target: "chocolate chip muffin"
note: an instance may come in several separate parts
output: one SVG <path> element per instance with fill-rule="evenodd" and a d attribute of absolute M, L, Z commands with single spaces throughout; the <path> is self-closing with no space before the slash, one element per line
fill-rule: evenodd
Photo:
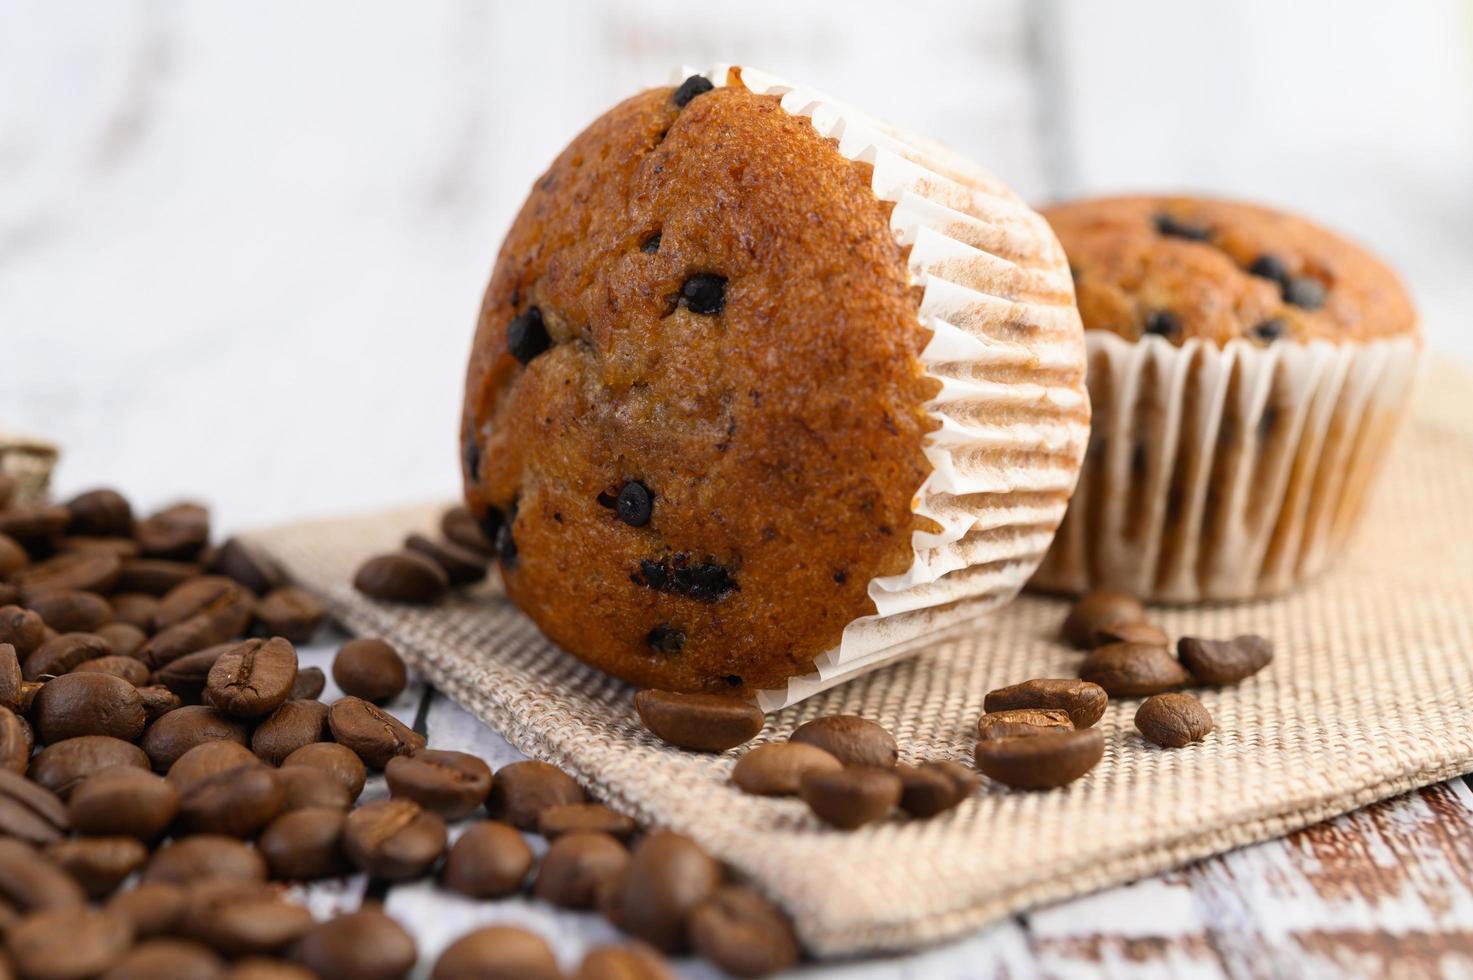
<path fill-rule="evenodd" d="M 858 149 L 819 127 L 847 124 L 850 143 L 862 133 L 851 110 L 788 109 L 792 88 L 745 69 L 719 69 L 631 97 L 598 119 L 566 148 L 534 187 L 502 246 L 483 304 L 468 369 L 462 440 L 467 504 L 496 543 L 506 592 L 550 638 L 587 662 L 639 685 L 750 696 L 814 671 L 816 659 L 843 649 L 846 627 L 881 616 L 873 592 L 900 595 L 904 639 L 1015 591 L 1041 557 L 1075 478 L 1084 440 L 1083 347 L 1062 252 L 1043 221 L 966 161 L 877 127 Z M 997 554 L 1021 570 L 1016 582 L 965 581 L 971 560 L 915 571 L 956 542 L 957 511 L 968 512 L 960 538 L 1000 505 L 1016 506 L 1001 485 L 976 507 L 963 497 L 938 514 L 927 507 L 936 462 L 975 445 L 963 472 L 1005 462 L 1034 483 L 1032 517 L 989 529 Z M 980 398 L 1029 374 L 1075 396 L 1062 410 L 1038 396 L 990 422 L 1059 417 L 1056 444 L 986 445 L 969 427 L 988 420 Z M 971 363 L 987 330 L 1003 331 L 1039 368 Z M 1009 316 L 975 315 L 971 331 L 941 323 L 926 303 L 972 309 L 977 288 Z M 950 339 L 945 364 L 933 365 L 937 336 Z M 949 399 L 966 410 L 950 423 L 938 406 Z M 927 222 L 907 215 L 945 206 Z M 942 281 L 946 261 L 962 284 Z"/>
<path fill-rule="evenodd" d="M 1041 587 L 1070 591 L 1108 585 L 1160 600 L 1238 599 L 1272 594 L 1327 568 L 1353 527 L 1403 411 L 1421 339 L 1411 300 L 1393 272 L 1362 248 L 1302 218 L 1250 204 L 1200 198 L 1139 196 L 1070 202 L 1045 210 L 1068 254 L 1090 349 L 1089 381 L 1096 419 L 1084 476 L 1060 537 L 1034 581 Z"/>

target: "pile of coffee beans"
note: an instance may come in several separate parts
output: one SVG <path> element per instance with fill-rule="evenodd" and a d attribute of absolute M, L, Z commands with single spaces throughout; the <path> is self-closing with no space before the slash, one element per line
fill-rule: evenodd
<path fill-rule="evenodd" d="M 344 644 L 331 667 L 344 696 L 325 704 L 323 671 L 299 666 L 295 644 L 309 641 L 325 617 L 321 606 L 242 540 L 211 546 L 209 514 L 196 504 L 178 504 L 138 521 L 121 493 L 99 489 L 59 506 L 0 510 L 0 977 L 45 978 L 398 978 L 412 972 L 419 955 L 414 939 L 375 904 L 321 923 L 288 896 L 286 884 L 362 872 L 383 883 L 435 877 L 444 887 L 479 899 L 529 893 L 561 907 L 599 910 L 633 940 L 589 952 L 577 977 L 669 977 L 662 955 L 694 950 L 737 976 L 761 976 L 795 964 L 801 952 L 788 919 L 688 838 L 644 829 L 594 800 L 562 769 L 532 760 L 493 770 L 474 754 L 428 748 L 425 737 L 380 706 L 405 691 L 406 666 L 390 644 L 367 637 Z M 433 966 L 430 977 L 563 977 L 549 946 L 531 931 L 499 926 L 477 930 L 449 945 Z M 424 594 L 413 582 L 465 583 L 485 574 L 485 562 L 449 536 L 441 543 L 416 537 L 368 578 L 399 594 Z M 382 772 L 388 797 L 358 801 L 375 772 Z M 523 832 L 543 834 L 552 843 L 539 863 Z M 744 732 L 739 714 L 722 739 Z"/>

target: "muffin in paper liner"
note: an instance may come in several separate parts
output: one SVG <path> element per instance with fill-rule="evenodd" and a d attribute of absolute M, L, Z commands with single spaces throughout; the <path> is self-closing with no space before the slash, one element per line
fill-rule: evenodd
<path fill-rule="evenodd" d="M 932 471 L 913 495 L 912 510 L 935 526 L 912 534 L 913 562 L 902 574 L 871 579 L 867 592 L 877 611 L 847 624 L 839 645 L 814 659 L 811 672 L 790 679 L 785 688 L 757 691 L 756 702 L 766 711 L 776 710 L 921 648 L 1014 597 L 1045 554 L 1073 491 L 1088 439 L 1090 407 L 1085 387 L 1082 331 L 1064 253 L 1046 222 L 991 175 L 938 144 L 878 122 L 840 101 L 750 68 L 719 65 L 703 75 L 717 86 L 739 84 L 760 95 L 778 95 L 784 111 L 805 118 L 847 158 L 872 167 L 871 188 L 880 201 L 894 203 L 889 224 L 906 252 L 912 284 L 922 290 L 918 316 L 931 337 L 920 357 L 924 371 L 940 388 L 924 408 L 935 424 L 923 447 Z M 676 82 L 697 72 L 685 68 Z"/>

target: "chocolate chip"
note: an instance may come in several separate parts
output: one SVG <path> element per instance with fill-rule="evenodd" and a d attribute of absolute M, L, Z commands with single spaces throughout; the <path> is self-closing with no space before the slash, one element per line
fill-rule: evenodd
<path fill-rule="evenodd" d="M 1181 330 L 1181 323 L 1176 315 L 1168 311 L 1154 311 L 1147 315 L 1144 327 L 1144 333 L 1158 335 L 1169 338 L 1176 336 Z"/>
<path fill-rule="evenodd" d="M 481 458 L 481 453 L 479 445 L 473 435 L 467 434 L 463 446 L 463 462 L 467 479 L 474 482 L 478 477 Z"/>
<path fill-rule="evenodd" d="M 1211 235 L 1211 230 L 1205 226 L 1195 225 L 1166 213 L 1160 213 L 1155 216 L 1154 222 L 1158 232 L 1165 236 L 1182 238 L 1195 241 L 1207 241 Z"/>
<path fill-rule="evenodd" d="M 488 506 L 485 513 L 479 518 L 477 522 L 486 540 L 493 543 L 493 548 L 498 533 L 505 521 L 504 513 L 498 508 Z"/>
<path fill-rule="evenodd" d="M 664 592 L 706 602 L 718 601 L 737 589 L 737 585 L 725 567 L 710 561 L 691 564 L 688 554 L 680 553 L 672 557 L 658 560 L 641 560 L 639 571 L 630 577 L 635 583 Z"/>
<path fill-rule="evenodd" d="M 550 347 L 551 342 L 538 307 L 531 307 L 524 313 L 514 318 L 508 326 L 507 331 L 508 349 L 521 364 L 525 365 Z"/>
<path fill-rule="evenodd" d="M 725 299 L 726 277 L 710 274 L 698 274 L 686 280 L 681 289 L 680 300 L 688 309 L 697 314 L 708 315 L 719 314 L 724 307 Z"/>
<path fill-rule="evenodd" d="M 1286 329 L 1285 321 L 1279 318 L 1271 318 L 1256 325 L 1250 330 L 1254 339 L 1267 343 L 1282 337 Z"/>
<path fill-rule="evenodd" d="M 712 90 L 714 86 L 711 81 L 701 75 L 692 75 L 684 80 L 672 95 L 672 100 L 677 107 L 683 107 L 696 97 Z"/>
<path fill-rule="evenodd" d="M 518 554 L 518 549 L 513 534 L 511 522 L 508 520 L 497 529 L 494 541 L 499 559 L 506 567 L 510 568 L 515 566 Z"/>
<path fill-rule="evenodd" d="M 1317 279 L 1307 276 L 1298 276 L 1290 279 L 1282 288 L 1284 302 L 1312 311 L 1320 308 L 1325 304 L 1327 293 L 1325 286 Z"/>
<path fill-rule="evenodd" d="M 1266 253 L 1257 257 L 1248 269 L 1250 274 L 1276 282 L 1282 287 L 1287 286 L 1290 276 L 1287 266 L 1283 260 L 1272 254 Z"/>
<path fill-rule="evenodd" d="M 630 481 L 620 489 L 616 503 L 616 511 L 620 519 L 629 526 L 640 527 L 648 523 L 651 517 L 653 496 L 643 484 L 637 481 Z"/>
<path fill-rule="evenodd" d="M 649 645 L 658 652 L 665 653 L 678 653 L 682 648 L 686 640 L 686 636 L 684 632 L 678 629 L 663 625 L 654 627 L 648 634 L 646 638 Z"/>
<path fill-rule="evenodd" d="M 648 254 L 654 254 L 658 252 L 661 244 L 661 234 L 658 231 L 642 243 L 640 247 L 641 252 Z"/>

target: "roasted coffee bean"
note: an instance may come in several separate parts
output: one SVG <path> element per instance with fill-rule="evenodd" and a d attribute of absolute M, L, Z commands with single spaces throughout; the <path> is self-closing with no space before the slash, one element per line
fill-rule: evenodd
<path fill-rule="evenodd" d="M 402 693 L 407 683 L 406 668 L 397 651 L 385 641 L 373 638 L 360 638 L 349 641 L 340 648 L 332 663 L 332 676 L 337 684 L 345 693 L 368 701 L 381 702 L 390 700 Z"/>
<path fill-rule="evenodd" d="M 167 780 L 182 793 L 196 783 L 243 766 L 261 767 L 265 764 L 243 745 L 235 741 L 207 741 L 193 747 L 180 756 L 168 770 Z"/>
<path fill-rule="evenodd" d="M 440 527 L 441 532 L 447 540 L 480 555 L 484 558 L 490 558 L 494 553 L 494 546 L 468 509 L 462 505 L 448 509 L 442 516 Z"/>
<path fill-rule="evenodd" d="M 412 801 L 400 798 L 370 802 L 350 811 L 346 820 L 343 837 L 346 853 L 354 865 L 374 877 L 390 881 L 401 881 L 423 876 L 446 850 L 447 830 L 443 820 Z"/>
<path fill-rule="evenodd" d="M 147 641 L 148 635 L 138 627 L 126 622 L 114 622 L 99 627 L 95 634 L 104 640 L 115 657 L 125 657 L 137 660 L 136 656 Z"/>
<path fill-rule="evenodd" d="M 0 704 L 13 709 L 28 710 L 29 705 L 22 706 L 22 692 L 27 683 L 19 663 L 14 646 L 7 643 L 0 643 Z"/>
<path fill-rule="evenodd" d="M 801 951 L 791 923 L 779 909 L 751 888 L 740 885 L 724 885 L 692 909 L 687 926 L 691 944 L 698 954 L 729 974 L 738 977 L 763 977 L 788 969 L 797 963 Z"/>
<path fill-rule="evenodd" d="M 1310 276 L 1296 276 L 1291 278 L 1283 285 L 1282 294 L 1285 303 L 1308 310 L 1317 310 L 1324 306 L 1327 299 L 1327 290 L 1324 284 Z"/>
<path fill-rule="evenodd" d="M 79 782 L 97 772 L 119 766 L 148 770 L 149 758 L 141 747 L 113 737 L 90 735 L 58 742 L 45 746 L 31 761 L 27 777 L 51 790 L 65 800 Z"/>
<path fill-rule="evenodd" d="M 355 588 L 369 597 L 382 600 L 415 604 L 429 604 L 439 599 L 449 588 L 448 576 L 440 566 L 424 556 L 411 551 L 400 551 L 371 557 L 358 570 L 354 579 Z"/>
<path fill-rule="evenodd" d="M 5 579 L 29 565 L 29 556 L 22 546 L 8 535 L 0 534 L 0 579 Z"/>
<path fill-rule="evenodd" d="M 112 594 L 109 601 L 113 608 L 116 621 L 136 627 L 146 634 L 152 630 L 152 625 L 159 601 L 157 597 L 137 592 L 121 592 Z"/>
<path fill-rule="evenodd" d="M 55 841 L 44 848 L 44 854 L 81 884 L 88 897 L 100 899 L 110 894 L 131 874 L 142 866 L 148 857 L 148 850 L 138 839 L 125 836 L 87 837 Z"/>
<path fill-rule="evenodd" d="M 619 840 L 607 834 L 578 832 L 555 838 L 540 862 L 533 888 L 533 896 L 564 908 L 581 909 L 593 907 L 598 889 L 621 871 L 629 863 L 629 852 Z"/>
<path fill-rule="evenodd" d="M 82 906 L 87 898 L 78 883 L 56 865 L 28 844 L 18 839 L 0 836 L 0 898 L 21 912 L 30 913 L 48 909 Z"/>
<path fill-rule="evenodd" d="M 140 943 L 132 948 L 110 969 L 102 976 L 101 980 L 201 980 L 222 980 L 226 972 L 225 962 L 206 946 L 193 940 L 173 938 L 153 938 Z"/>
<path fill-rule="evenodd" d="M 1178 641 L 1177 650 L 1181 661 L 1197 681 L 1210 685 L 1223 686 L 1235 684 L 1258 672 L 1273 660 L 1273 644 L 1264 637 L 1255 635 L 1241 635 L 1231 640 L 1219 641 L 1186 636 Z"/>
<path fill-rule="evenodd" d="M 760 745 L 743 755 L 732 769 L 731 780 L 745 793 L 766 796 L 797 796 L 803 775 L 810 771 L 837 771 L 843 768 L 843 763 L 821 748 L 801 742 L 775 742 Z"/>
<path fill-rule="evenodd" d="M 276 637 L 268 640 L 258 639 L 248 640 L 225 651 L 213 665 L 208 676 L 205 692 L 205 699 L 227 715 L 242 718 L 257 718 L 271 713 L 286 701 L 295 680 L 297 665 L 296 651 L 286 639 Z"/>
<path fill-rule="evenodd" d="M 103 488 L 85 492 L 75 497 L 66 504 L 70 517 L 68 532 L 76 535 L 109 536 L 126 536 L 132 533 L 134 521 L 132 508 L 128 500 L 115 490 Z"/>
<path fill-rule="evenodd" d="M 142 882 L 127 890 L 114 894 L 104 906 L 105 911 L 131 922 L 138 937 L 156 936 L 171 932 L 182 913 L 187 900 L 187 890 L 179 884 L 156 881 Z"/>
<path fill-rule="evenodd" d="M 1112 589 L 1099 589 L 1087 593 L 1072 606 L 1063 624 L 1062 631 L 1065 641 L 1078 648 L 1089 648 L 1093 643 L 1095 630 L 1124 624 L 1145 623 L 1148 617 L 1146 611 L 1138 599 L 1126 592 Z"/>
<path fill-rule="evenodd" d="M 13 645 L 15 654 L 23 659 L 44 643 L 46 625 L 40 615 L 16 605 L 8 605 L 0 608 L 0 644 Z"/>
<path fill-rule="evenodd" d="M 364 787 L 366 779 L 366 766 L 358 754 L 346 746 L 332 742 L 321 742 L 304 746 L 290 754 L 282 763 L 283 769 L 295 766 L 307 767 L 327 773 L 332 781 L 342 786 L 349 795 L 350 801 L 358 798 Z"/>
<path fill-rule="evenodd" d="M 564 976 L 551 949 L 543 939 L 528 930 L 512 926 L 487 926 L 464 935 L 447 947 L 437 960 L 430 974 L 430 980 L 563 980 Z"/>
<path fill-rule="evenodd" d="M 44 547 L 60 535 L 70 522 L 70 513 L 65 506 L 49 506 L 45 507 L 12 507 L 6 510 L 0 510 L 0 534 L 4 534 L 27 548 Z"/>
<path fill-rule="evenodd" d="M 243 606 L 229 606 L 216 611 L 199 614 L 167 628 L 151 637 L 138 654 L 152 669 L 159 670 L 190 654 L 226 645 L 243 631 L 248 617 L 248 610 Z"/>
<path fill-rule="evenodd" d="M 175 840 L 156 851 L 142 873 L 142 882 L 162 882 L 182 885 L 200 881 L 220 879 L 261 882 L 267 879 L 267 868 L 263 857 L 253 848 L 233 837 L 207 834 L 200 834 Z"/>
<path fill-rule="evenodd" d="M 417 949 L 413 939 L 399 924 L 376 908 L 366 908 L 316 925 L 301 938 L 292 951 L 292 958 L 323 980 L 398 980 L 412 970 L 417 957 Z"/>
<path fill-rule="evenodd" d="M 56 552 L 89 551 L 110 554 L 122 561 L 138 558 L 141 552 L 137 542 L 128 537 L 77 535 L 70 534 L 54 541 L 54 545 Z"/>
<path fill-rule="evenodd" d="M 228 980 L 317 980 L 316 975 L 304 967 L 279 958 L 269 957 L 245 957 L 235 961 L 228 975 Z"/>
<path fill-rule="evenodd" d="M 346 813 L 343 809 L 327 807 L 307 807 L 282 813 L 265 828 L 257 842 L 257 848 L 266 859 L 273 878 L 288 880 L 312 880 L 346 874 L 351 868 L 343 847 L 343 836 Z"/>
<path fill-rule="evenodd" d="M 425 748 L 425 738 L 370 702 L 356 697 L 343 697 L 330 707 L 328 721 L 334 740 L 354 751 L 367 765 L 377 769 L 385 768 L 389 760 L 397 756 L 411 754 Z"/>
<path fill-rule="evenodd" d="M 319 701 L 311 700 L 288 700 L 260 723 L 252 734 L 251 747 L 257 756 L 273 766 L 278 766 L 293 752 L 305 745 L 326 740 L 330 735 L 327 722 L 328 706 Z"/>
<path fill-rule="evenodd" d="M 0 769 L 0 835 L 15 838 L 34 844 L 46 844 L 60 839 L 70 830 L 66 806 L 57 795 L 45 787 L 13 771 Z"/>
<path fill-rule="evenodd" d="M 131 946 L 134 938 L 131 924 L 115 916 L 83 907 L 71 907 L 44 911 L 27 917 L 11 929 L 6 939 L 11 958 L 20 974 L 30 980 L 67 980 L 99 976 L 119 962 Z"/>
<path fill-rule="evenodd" d="M 718 888 L 722 879 L 721 867 L 698 844 L 682 835 L 666 831 L 657 831 L 644 838 L 633 850 L 628 864 L 599 890 L 599 905 L 606 918 L 620 929 L 666 952 L 682 952 L 686 947 L 685 923 L 691 910 Z"/>
<path fill-rule="evenodd" d="M 1205 706 L 1193 695 L 1182 693 L 1166 693 L 1153 696 L 1142 703 L 1135 715 L 1135 725 L 1145 738 L 1157 745 L 1168 748 L 1179 748 L 1203 739 L 1214 729 L 1213 720 Z"/>
<path fill-rule="evenodd" d="M 468 815 L 485 801 L 492 784 L 492 771 L 481 759 L 463 752 L 436 750 L 421 750 L 409 756 L 398 756 L 390 759 L 385 767 L 386 782 L 392 796 L 410 799 L 448 821 L 458 820 Z"/>
<path fill-rule="evenodd" d="M 1094 629 L 1091 638 L 1091 647 L 1095 648 L 1121 642 L 1142 643 L 1163 646 L 1170 646 L 1170 637 L 1158 627 L 1149 623 L 1119 623 Z"/>
<path fill-rule="evenodd" d="M 1102 716 L 1108 703 L 1108 694 L 1099 685 L 1076 679 L 1043 678 L 1030 680 L 989 692 L 984 698 L 984 710 L 989 713 L 1021 709 L 1055 709 L 1065 711 L 1076 729 L 1083 729 L 1094 725 Z"/>
<path fill-rule="evenodd" d="M 210 672 L 221 656 L 234 647 L 233 642 L 214 645 L 174 659 L 156 671 L 153 679 L 178 695 L 183 703 L 197 705 L 202 701 Z"/>
<path fill-rule="evenodd" d="M 208 511 L 200 505 L 189 503 L 180 503 L 161 510 L 134 526 L 134 535 L 145 555 L 154 558 L 174 560 L 189 560 L 195 558 L 208 542 L 210 527 Z"/>
<path fill-rule="evenodd" d="M 979 741 L 975 751 L 975 761 L 978 769 L 990 778 L 1011 787 L 1025 789 L 1049 789 L 1059 787 L 1078 779 L 1092 769 L 1103 758 L 1104 736 L 1098 729 L 1082 730 Z"/>
<path fill-rule="evenodd" d="M 144 594 L 156 597 L 164 596 L 179 585 L 203 573 L 199 564 L 158 559 L 139 558 L 123 560 L 116 588 L 118 592 Z"/>
<path fill-rule="evenodd" d="M 692 276 L 685 281 L 681 288 L 679 298 L 680 304 L 694 313 L 702 315 L 717 315 L 724 309 L 727 278 L 718 275 L 702 273 Z"/>
<path fill-rule="evenodd" d="M 176 927 L 183 936 L 202 942 L 227 957 L 269 953 L 283 948 L 306 933 L 315 924 L 310 911 L 303 906 L 284 900 L 276 887 L 259 883 L 226 880 L 202 882 L 191 887 L 188 902 Z"/>
<path fill-rule="evenodd" d="M 941 760 L 913 766 L 901 764 L 895 768 L 903 784 L 899 807 L 914 818 L 929 818 L 959 805 L 973 793 L 980 781 L 976 773 L 969 768 L 948 760 Z"/>
<path fill-rule="evenodd" d="M 192 578 L 178 585 L 162 597 L 154 613 L 153 628 L 157 631 L 163 631 L 200 615 L 229 611 L 233 620 L 239 620 L 238 632 L 248 623 L 253 601 L 250 594 L 243 586 L 228 577 L 207 575 Z"/>
<path fill-rule="evenodd" d="M 294 644 L 304 644 L 310 642 L 324 620 L 325 610 L 317 598 L 303 589 L 293 586 L 282 586 L 266 594 L 256 605 L 255 614 L 257 624 L 268 635 L 282 638 Z"/>
<path fill-rule="evenodd" d="M 29 601 L 28 607 L 41 616 L 47 625 L 61 633 L 91 633 L 113 621 L 115 613 L 107 600 L 97 593 L 70 589 L 62 589 L 47 593 Z"/>
<path fill-rule="evenodd" d="M 284 766 L 276 771 L 278 780 L 283 790 L 282 812 L 313 807 L 324 807 L 346 810 L 353 802 L 346 787 L 309 766 Z"/>
<path fill-rule="evenodd" d="M 144 686 L 149 678 L 149 671 L 141 661 L 125 656 L 104 656 L 96 659 L 85 661 L 74 668 L 74 672 L 93 672 L 109 674 L 122 679 L 136 687 Z"/>
<path fill-rule="evenodd" d="M 405 549 L 421 554 L 437 564 L 443 569 L 452 585 L 465 585 L 483 580 L 488 572 L 488 563 L 481 554 L 453 542 L 435 541 L 423 535 L 413 533 L 404 540 Z"/>
<path fill-rule="evenodd" d="M 48 595 L 63 591 L 84 591 L 96 593 L 108 593 L 117 586 L 121 569 L 121 562 L 115 555 L 93 551 L 63 552 L 11 575 L 10 582 L 19 588 L 28 605 Z"/>
<path fill-rule="evenodd" d="M 284 793 L 273 769 L 260 765 L 253 760 L 252 764 L 241 766 L 193 781 L 181 789 L 179 815 L 179 823 L 190 833 L 219 834 L 244 838 L 251 837 L 268 824 L 282 809 Z"/>
<path fill-rule="evenodd" d="M 656 690 L 640 690 L 634 697 L 636 709 L 645 727 L 660 739 L 670 744 L 697 751 L 720 752 L 748 741 L 760 732 L 766 717 L 759 708 L 744 701 L 715 695 L 682 693 Z"/>
<path fill-rule="evenodd" d="M 247 741 L 247 728 L 244 722 L 227 717 L 212 707 L 193 705 L 179 708 L 160 717 L 149 726 L 140 743 L 155 771 L 168 772 L 179 758 L 191 749 L 206 742 L 225 741 L 245 745 Z"/>
<path fill-rule="evenodd" d="M 1041 734 L 1053 731 L 1069 731 L 1075 727 L 1066 711 L 1058 709 L 1023 708 L 1006 710 L 983 714 L 978 720 L 978 736 L 982 739 L 991 739 Z"/>
<path fill-rule="evenodd" d="M 264 595 L 283 583 L 282 573 L 273 561 L 257 548 L 236 537 L 231 537 L 222 544 L 211 564 L 212 571 L 232 579 L 257 595 Z"/>
<path fill-rule="evenodd" d="M 534 862 L 533 853 L 519 832 L 507 824 L 494 821 L 477 821 L 468 826 L 449 851 L 443 871 L 443 882 L 446 887 L 461 894 L 480 899 L 505 897 L 519 891 Z"/>
<path fill-rule="evenodd" d="M 26 680 L 35 680 L 45 677 L 65 674 L 73 670 L 83 662 L 111 655 L 111 649 L 105 639 L 90 633 L 64 633 L 46 641 L 25 659 L 23 674 Z"/>
<path fill-rule="evenodd" d="M 586 952 L 572 980 L 675 980 L 675 976 L 667 962 L 657 951 L 643 943 L 634 942 L 624 945 L 607 945 L 594 948 Z"/>
<path fill-rule="evenodd" d="M 605 833 L 620 839 L 628 839 L 639 829 L 634 820 L 599 803 L 582 803 L 550 807 L 543 810 L 539 817 L 537 830 L 544 837 L 552 839 L 565 834 L 577 832 Z"/>
<path fill-rule="evenodd" d="M 34 737 L 28 724 L 22 716 L 18 715 L 9 708 L 0 704 L 0 769 L 22 774 L 26 771 L 34 745 Z"/>
<path fill-rule="evenodd" d="M 314 700 L 319 698 L 325 687 L 325 675 L 321 668 L 314 666 L 303 667 L 299 665 L 296 677 L 288 700 Z"/>
<path fill-rule="evenodd" d="M 894 766 L 898 758 L 898 748 L 891 733 L 878 724 L 854 715 L 832 715 L 814 719 L 800 726 L 790 737 L 791 742 L 813 745 L 827 752 L 846 766 Z"/>
<path fill-rule="evenodd" d="M 35 698 L 31 714 L 37 737 L 46 744 L 85 735 L 106 735 L 133 742 L 143 734 L 146 718 L 137 689 L 120 678 L 100 673 L 72 673 L 57 677 L 45 683 Z"/>
<path fill-rule="evenodd" d="M 537 829 L 541 814 L 550 807 L 587 802 L 586 793 L 568 774 L 555 766 L 540 761 L 528 760 L 510 764 L 497 771 L 485 807 L 492 818 L 507 822 L 522 830 L 533 831 Z"/>
<path fill-rule="evenodd" d="M 856 765 L 837 771 L 810 771 L 803 776 L 800 783 L 800 796 L 818 818 L 836 828 L 851 830 L 883 818 L 900 802 L 903 783 L 892 767 Z"/>
<path fill-rule="evenodd" d="M 1087 656 L 1080 667 L 1081 679 L 1099 685 L 1111 696 L 1138 696 L 1155 694 L 1181 687 L 1191 682 L 1191 676 L 1167 648 L 1151 644 L 1118 643 L 1096 649 Z"/>
<path fill-rule="evenodd" d="M 144 769 L 127 766 L 120 766 L 93 773 L 76 784 L 68 800 L 67 811 L 71 826 L 77 833 L 95 836 L 127 836 L 146 841 L 155 840 L 169 826 L 178 811 L 179 793 L 174 784 Z"/>
<path fill-rule="evenodd" d="M 142 702 L 148 724 L 150 725 L 163 715 L 182 707 L 182 700 L 176 694 L 163 685 L 146 685 L 138 688 L 139 695 Z"/>

